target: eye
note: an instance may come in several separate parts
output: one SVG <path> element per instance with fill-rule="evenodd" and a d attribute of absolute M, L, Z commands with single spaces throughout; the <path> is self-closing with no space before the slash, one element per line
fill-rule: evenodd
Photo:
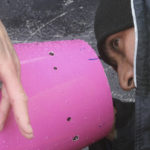
<path fill-rule="evenodd" d="M 114 39 L 111 41 L 111 47 L 114 49 L 119 49 L 119 43 L 120 39 L 118 38 Z"/>

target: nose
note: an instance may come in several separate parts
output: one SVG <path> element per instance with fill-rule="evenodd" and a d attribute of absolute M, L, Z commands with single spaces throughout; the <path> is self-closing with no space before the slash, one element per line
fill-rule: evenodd
<path fill-rule="evenodd" d="M 123 67 L 119 69 L 118 72 L 119 82 L 122 89 L 128 91 L 134 88 L 135 88 L 133 77 L 133 67 L 127 67 L 125 68 Z"/>

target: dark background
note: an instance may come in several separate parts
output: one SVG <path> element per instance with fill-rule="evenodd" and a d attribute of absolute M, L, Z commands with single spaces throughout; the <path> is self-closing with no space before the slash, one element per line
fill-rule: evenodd
<path fill-rule="evenodd" d="M 81 39 L 86 41 L 97 51 L 95 38 L 94 33 L 94 26 L 93 28 L 95 12 L 99 2 L 99 0 L 2 0 L 0 4 L 0 17 L 6 27 L 10 37 L 13 43 L 27 42 L 38 41 L 45 41 L 62 40 Z M 130 92 L 123 92 L 119 87 L 116 74 L 110 67 L 104 64 L 105 71 L 108 77 L 111 86 L 112 92 L 113 97 L 118 98 L 124 101 L 134 101 L 134 91 Z"/>

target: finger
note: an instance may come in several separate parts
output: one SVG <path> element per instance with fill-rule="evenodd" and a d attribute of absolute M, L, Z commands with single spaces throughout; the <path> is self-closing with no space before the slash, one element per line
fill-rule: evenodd
<path fill-rule="evenodd" d="M 1 28 L 0 33 L 0 37 L 1 47 L 4 47 L 2 48 L 3 54 L 4 52 L 6 56 L 10 58 L 8 59 L 13 58 L 13 61 L 16 67 L 15 68 L 20 71 L 20 65 L 19 60 L 17 56 L 12 43 L 10 39 L 6 30 L 6 29 L 1 21 L 0 22 L 0 30 Z"/>
<path fill-rule="evenodd" d="M 15 51 L 12 43 L 9 37 L 5 27 L 4 26 L 0 20 L 0 30 L 1 28 L 0 33 L 0 45 L 2 50 L 1 53 L 2 51 L 1 55 L 2 57 L 2 54 L 6 56 L 1 58 L 1 59 L 4 58 L 4 61 L 1 62 L 3 62 L 7 60 L 5 59 L 11 60 L 13 63 L 15 67 L 15 68 L 19 75 L 20 75 L 20 63 Z"/>
<path fill-rule="evenodd" d="M 9 70 L 5 70 L 2 76 L 2 80 L 6 87 L 7 92 L 9 96 L 12 107 L 16 120 L 17 123 L 19 127 L 22 134 L 27 138 L 32 138 L 33 136 L 33 132 L 32 128 L 30 124 L 28 112 L 27 105 L 27 97 L 24 91 L 19 78 L 18 77 L 17 73 L 16 73 L 15 69 L 11 69 L 8 66 Z"/>
<path fill-rule="evenodd" d="M 9 99 L 9 98 L 7 94 L 6 90 L 4 86 L 2 86 L 2 96 L 0 104 L 0 132 L 3 128 L 8 115 L 10 106 Z"/>
<path fill-rule="evenodd" d="M 33 136 L 33 131 L 31 126 L 30 123 L 28 115 L 27 106 L 27 99 L 25 95 L 24 97 L 24 93 L 21 97 L 21 95 L 16 98 L 12 104 L 12 106 L 13 108 L 16 121 L 19 126 L 19 128 L 22 134 L 27 138 L 32 138 Z"/>

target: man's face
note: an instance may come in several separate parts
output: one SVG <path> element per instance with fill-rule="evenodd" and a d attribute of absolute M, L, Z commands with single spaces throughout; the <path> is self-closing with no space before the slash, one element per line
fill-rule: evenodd
<path fill-rule="evenodd" d="M 133 73 L 134 52 L 135 38 L 134 28 L 129 28 L 129 29 L 122 31 L 112 35 L 107 38 L 105 44 L 105 48 L 107 55 L 107 56 L 112 67 L 117 71 L 120 85 L 124 90 L 132 90 L 130 89 L 134 88 Z"/>

